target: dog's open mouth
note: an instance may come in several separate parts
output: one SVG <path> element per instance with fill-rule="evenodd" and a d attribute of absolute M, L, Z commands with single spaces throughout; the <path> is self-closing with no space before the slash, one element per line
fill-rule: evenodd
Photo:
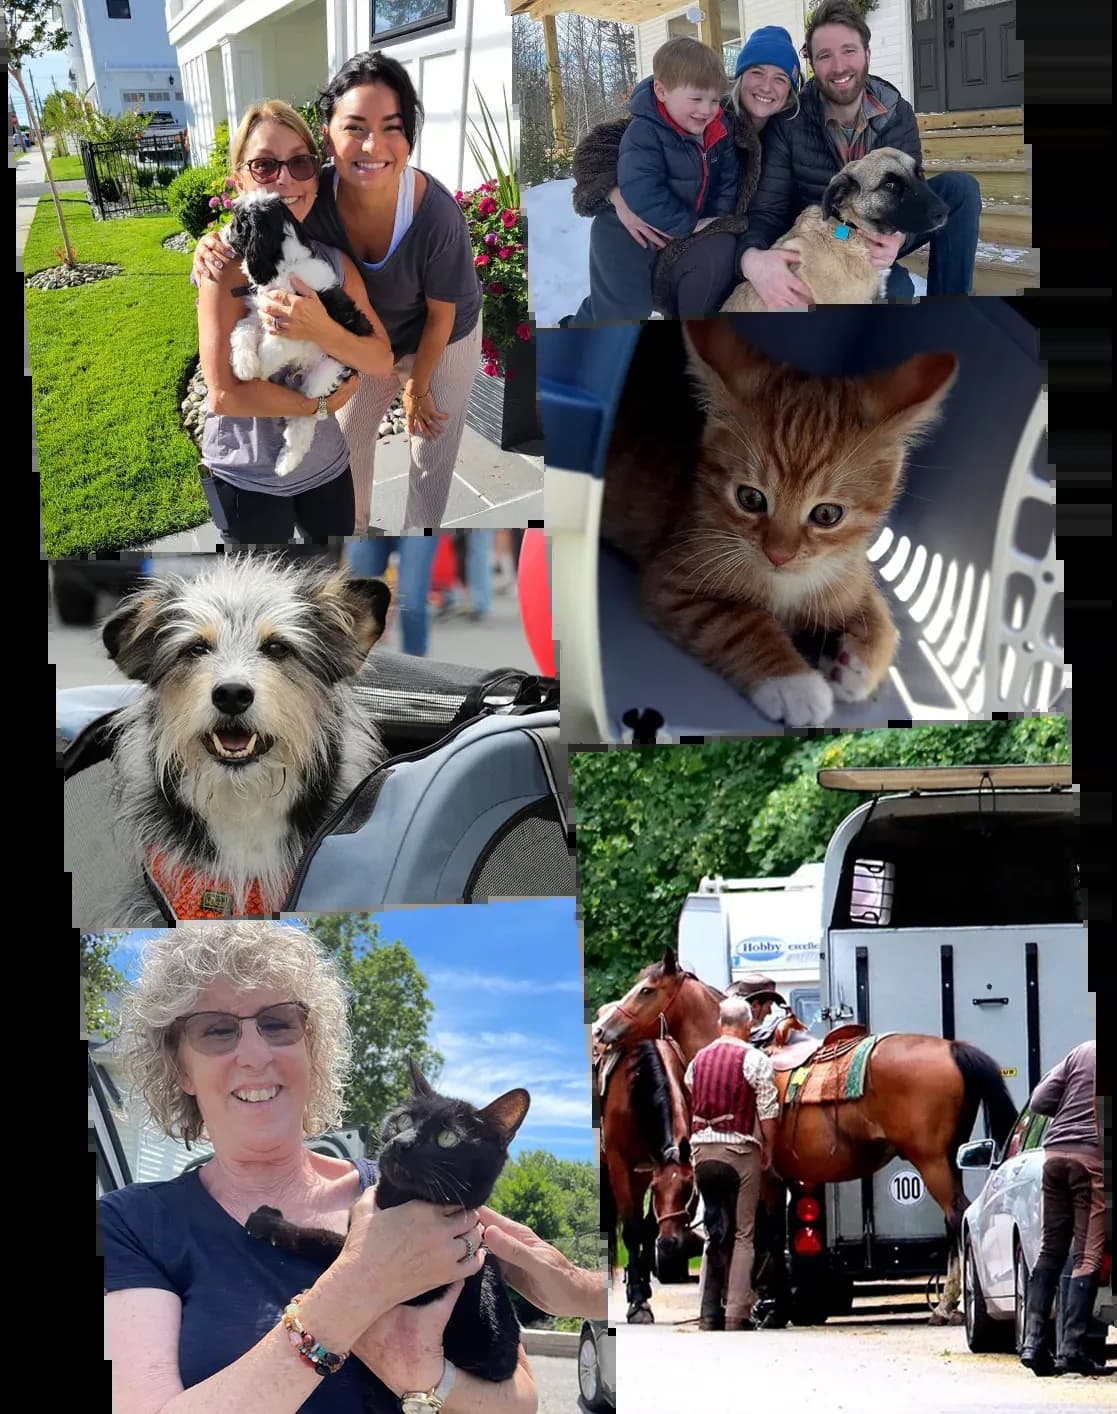
<path fill-rule="evenodd" d="M 203 745 L 212 756 L 226 764 L 233 765 L 245 764 L 257 760 L 266 754 L 274 744 L 274 739 L 257 732 L 250 732 L 241 727 L 216 727 L 202 736 Z"/>

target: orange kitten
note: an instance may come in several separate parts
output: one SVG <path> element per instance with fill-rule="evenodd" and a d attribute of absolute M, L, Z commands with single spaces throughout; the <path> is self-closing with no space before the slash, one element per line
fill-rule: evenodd
<path fill-rule="evenodd" d="M 696 461 L 691 466 L 653 431 L 654 419 L 630 401 L 618 417 L 605 478 L 603 535 L 635 559 L 642 572 L 641 595 L 650 618 L 671 638 L 728 679 L 769 718 L 795 726 L 822 725 L 836 701 L 855 702 L 869 697 L 887 676 L 898 634 L 866 554 L 899 491 L 907 446 L 935 420 L 957 373 L 957 358 L 949 352 L 917 355 L 891 371 L 861 377 L 821 378 L 775 362 L 746 343 L 724 317 L 684 324 L 690 369 L 706 414 Z M 831 634 L 832 654 L 812 668 L 792 643 L 792 634 L 803 631 Z"/>

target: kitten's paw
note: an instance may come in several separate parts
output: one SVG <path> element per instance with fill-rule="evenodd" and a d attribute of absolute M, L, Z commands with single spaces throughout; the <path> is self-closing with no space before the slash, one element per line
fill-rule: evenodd
<path fill-rule="evenodd" d="M 869 666 L 856 652 L 853 648 L 842 643 L 835 658 L 824 657 L 820 660 L 819 669 L 831 688 L 835 700 L 839 702 L 852 703 L 864 701 L 875 691 L 878 685 Z"/>
<path fill-rule="evenodd" d="M 749 695 L 755 706 L 772 720 L 785 722 L 789 726 L 815 726 L 825 724 L 833 708 L 833 695 L 830 684 L 817 672 L 809 671 L 766 680 L 754 686 Z"/>

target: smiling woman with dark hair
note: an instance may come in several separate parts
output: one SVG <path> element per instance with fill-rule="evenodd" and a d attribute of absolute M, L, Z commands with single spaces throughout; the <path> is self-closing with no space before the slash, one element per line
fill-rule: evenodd
<path fill-rule="evenodd" d="M 366 376 L 338 419 L 348 444 L 356 497 L 355 533 L 363 536 L 369 524 L 375 450 L 380 420 L 402 387 L 411 451 L 410 484 L 403 529 L 439 528 L 444 514 L 464 425 L 467 400 L 480 364 L 481 296 L 467 225 L 454 196 L 433 177 L 410 164 L 422 124 L 422 107 L 404 67 L 378 51 L 350 58 L 324 89 L 319 99 L 324 144 L 330 160 L 320 174 L 317 200 L 305 219 L 306 235 L 349 256 L 362 276 L 369 302 L 387 329 L 395 365 L 384 376 Z M 217 279 L 233 253 L 215 234 L 202 239 L 195 258 L 195 275 Z M 277 294 L 259 306 L 287 334 L 301 297 Z M 361 562 L 361 573 L 381 572 Z"/>

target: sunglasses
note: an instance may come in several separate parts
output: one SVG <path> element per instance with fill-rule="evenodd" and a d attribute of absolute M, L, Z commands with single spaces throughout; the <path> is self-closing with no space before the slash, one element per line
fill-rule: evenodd
<path fill-rule="evenodd" d="M 252 1015 L 243 1017 L 223 1012 L 200 1012 L 177 1018 L 176 1024 L 191 1047 L 202 1054 L 219 1055 L 232 1053 L 240 1042 L 243 1023 L 253 1020 L 261 1037 L 272 1047 L 294 1046 L 305 1034 L 309 1010 L 301 1003 L 286 1003 L 266 1007 Z"/>
<path fill-rule="evenodd" d="M 293 181 L 307 181 L 316 176 L 320 169 L 320 162 L 317 156 L 310 154 L 299 154 L 289 159 L 283 160 L 265 157 L 252 159 L 242 164 L 258 182 L 267 184 L 276 180 L 281 169 L 286 167 Z"/>

